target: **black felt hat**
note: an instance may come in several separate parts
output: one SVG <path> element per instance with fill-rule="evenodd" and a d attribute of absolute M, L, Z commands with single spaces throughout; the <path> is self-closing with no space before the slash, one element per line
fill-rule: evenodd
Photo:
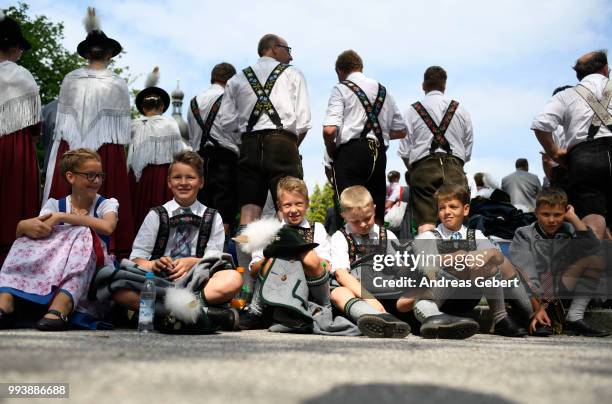
<path fill-rule="evenodd" d="M 162 101 L 164 106 L 163 111 L 164 112 L 169 108 L 170 102 L 170 98 L 168 93 L 164 90 L 155 86 L 151 86 L 153 87 L 148 87 L 139 92 L 136 98 L 135 103 L 138 110 L 144 116 L 144 112 L 142 108 L 142 104 L 145 98 L 150 95 L 156 95 L 160 97 Z"/>
<path fill-rule="evenodd" d="M 297 231 L 289 227 L 284 227 L 279 230 L 274 241 L 263 250 L 264 256 L 270 258 L 274 257 L 285 258 L 296 258 L 301 254 L 315 248 L 320 244 L 316 243 L 307 243 Z"/>
<path fill-rule="evenodd" d="M 2 10 L 0 10 L 0 44 L 7 47 L 18 46 L 23 50 L 27 50 L 31 48 L 31 45 L 23 35 L 21 31 L 21 28 L 17 22 L 11 18 L 4 16 Z"/>
<path fill-rule="evenodd" d="M 109 50 L 111 53 L 112 57 L 114 57 L 122 51 L 122 47 L 119 42 L 111 38 L 107 37 L 103 31 L 98 31 L 96 30 L 89 33 L 84 41 L 80 42 L 77 48 L 77 53 L 84 58 L 87 58 L 88 53 L 91 48 L 98 47 Z"/>

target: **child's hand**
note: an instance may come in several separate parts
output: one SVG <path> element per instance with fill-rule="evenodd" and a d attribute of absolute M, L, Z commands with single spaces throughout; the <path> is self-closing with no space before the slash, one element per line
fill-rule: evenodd
<path fill-rule="evenodd" d="M 55 212 L 49 215 L 51 216 L 46 220 L 43 222 L 48 225 L 52 227 L 56 226 L 57 225 L 63 221 L 63 217 L 64 213 L 59 212 Z"/>
<path fill-rule="evenodd" d="M 570 222 L 574 219 L 577 219 L 577 215 L 576 214 L 573 206 L 569 204 L 568 204 L 566 208 L 565 217 L 564 215 L 565 220 L 566 220 Z"/>
<path fill-rule="evenodd" d="M 536 312 L 533 317 L 529 327 L 529 332 L 531 333 L 535 332 L 536 326 L 538 324 L 542 324 L 551 327 L 552 325 L 551 321 L 547 314 L 545 309 L 544 306 L 540 306 L 540 307 Z"/>
<path fill-rule="evenodd" d="M 172 270 L 174 266 L 173 262 L 171 258 L 166 256 L 153 261 L 153 263 L 152 270 L 157 274 L 161 274 L 166 273 Z"/>
<path fill-rule="evenodd" d="M 18 238 L 24 235 L 32 239 L 38 239 L 47 237 L 51 234 L 52 230 L 52 226 L 45 222 L 53 215 L 49 212 L 48 214 L 42 215 L 38 217 L 20 221 L 18 224 L 16 234 Z"/>
<path fill-rule="evenodd" d="M 185 257 L 174 260 L 173 264 L 173 268 L 170 273 L 172 274 L 167 278 L 170 280 L 175 280 L 180 278 L 186 274 L 195 264 L 201 260 L 195 257 Z"/>

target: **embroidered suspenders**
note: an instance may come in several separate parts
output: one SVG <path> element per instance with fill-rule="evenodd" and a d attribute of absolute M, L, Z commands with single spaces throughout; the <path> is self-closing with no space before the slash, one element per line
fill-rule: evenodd
<path fill-rule="evenodd" d="M 433 119 L 424 107 L 419 101 L 411 105 L 416 111 L 434 136 L 430 149 L 430 154 L 434 153 L 436 149 L 441 148 L 445 150 L 451 156 L 452 151 L 449 143 L 445 136 L 445 134 L 452 119 L 458 107 L 459 103 L 454 100 L 452 100 L 443 117 L 439 125 L 436 125 Z"/>
<path fill-rule="evenodd" d="M 357 85 L 351 81 L 345 80 L 340 83 L 348 87 L 358 98 L 366 112 L 366 122 L 361 134 L 361 138 L 364 139 L 370 131 L 373 131 L 380 144 L 384 146 L 384 140 L 378 117 L 382 109 L 386 96 L 386 89 L 383 85 L 379 83 L 378 90 L 374 105 L 371 104 L 364 91 Z"/>
<path fill-rule="evenodd" d="M 588 130 L 587 140 L 592 141 L 602 125 L 607 127 L 612 132 L 612 114 L 608 111 L 608 107 L 612 99 L 612 80 L 608 80 L 603 92 L 602 100 L 600 102 L 589 89 L 580 84 L 574 87 L 575 91 L 585 100 L 593 111 L 594 115 Z"/>
<path fill-rule="evenodd" d="M 466 239 L 456 240 L 444 240 L 442 236 L 438 230 L 434 229 L 432 232 L 438 240 L 437 243 L 438 253 L 442 254 L 451 253 L 459 250 L 470 251 L 475 251 L 477 248 L 475 237 L 475 229 L 469 228 L 467 230 Z"/>
<path fill-rule="evenodd" d="M 199 106 L 198 106 L 196 97 L 193 97 L 190 102 L 190 106 L 192 113 L 198 124 L 202 130 L 202 135 L 198 152 L 201 156 L 204 148 L 204 147 L 209 140 L 212 142 L 215 147 L 219 147 L 219 144 L 217 140 L 213 138 L 210 134 L 214 121 L 222 103 L 223 93 L 215 100 L 207 116 L 205 121 L 203 121 L 199 111 Z"/>
<path fill-rule="evenodd" d="M 65 197 L 58 200 L 58 212 L 68 213 L 67 208 L 66 197 Z M 97 210 L 102 203 L 107 199 L 101 196 L 100 195 L 95 203 L 94 210 L 94 218 L 98 218 Z M 110 236 L 106 235 L 102 235 L 98 234 L 98 235 L 104 242 L 109 249 L 110 247 Z M 64 223 L 59 223 L 62 224 Z"/>
<path fill-rule="evenodd" d="M 159 215 L 160 223 L 153 251 L 150 259 L 154 260 L 162 257 L 166 249 L 170 233 L 170 229 L 182 225 L 191 225 L 199 228 L 198 238 L 196 252 L 196 257 L 202 257 L 204 253 L 211 234 L 212 224 L 216 210 L 211 208 L 207 208 L 204 213 L 203 218 L 193 214 L 187 214 L 177 215 L 170 218 L 166 209 L 162 206 L 151 208 Z"/>
<path fill-rule="evenodd" d="M 249 118 L 247 125 L 246 132 L 251 132 L 258 121 L 262 114 L 266 114 L 270 119 L 277 129 L 282 129 L 283 127 L 280 117 L 269 97 L 277 79 L 290 65 L 282 63 L 279 63 L 269 75 L 264 86 L 263 87 L 251 67 L 246 67 L 243 71 L 252 89 L 255 93 L 257 100 Z"/>
<path fill-rule="evenodd" d="M 377 250 L 381 253 L 385 253 L 387 246 L 387 233 L 385 227 L 379 226 L 379 237 L 378 244 L 373 246 L 369 246 L 365 244 L 357 244 L 351 234 L 350 234 L 343 228 L 339 229 L 344 236 L 348 244 L 349 254 L 349 261 L 351 264 L 359 258 L 359 256 L 362 256 L 368 253 L 376 252 Z"/>

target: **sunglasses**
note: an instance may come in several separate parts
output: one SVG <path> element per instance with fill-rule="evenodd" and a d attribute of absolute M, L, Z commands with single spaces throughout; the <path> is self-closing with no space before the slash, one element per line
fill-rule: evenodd
<path fill-rule="evenodd" d="M 292 51 L 292 48 L 291 47 L 278 44 L 274 46 L 285 48 L 290 55 Z"/>

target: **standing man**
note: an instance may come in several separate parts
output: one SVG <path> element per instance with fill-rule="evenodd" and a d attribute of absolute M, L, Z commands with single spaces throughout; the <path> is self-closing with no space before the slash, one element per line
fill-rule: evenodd
<path fill-rule="evenodd" d="M 547 154 L 560 164 L 568 165 L 570 181 L 568 191 L 569 201 L 574 207 L 577 214 L 599 239 L 605 238 L 606 228 L 612 221 L 612 103 L 612 83 L 609 79 L 609 69 L 606 51 L 601 50 L 588 53 L 579 58 L 574 67 L 577 77 L 580 82 L 577 86 L 559 92 L 545 105 L 544 109 L 534 120 L 531 127 Z M 553 133 L 559 125 L 563 126 L 565 132 L 566 148 L 559 147 L 554 141 Z"/>
<path fill-rule="evenodd" d="M 511 202 L 514 206 L 526 212 L 532 212 L 535 208 L 536 195 L 541 191 L 541 185 L 539 179 L 536 175 L 528 172 L 529 167 L 527 159 L 523 158 L 518 158 L 515 163 L 516 172 L 508 175 L 502 179 L 502 190 L 510 196 Z"/>
<path fill-rule="evenodd" d="M 459 184 L 468 189 L 467 181 L 463 168 L 464 163 L 468 162 L 471 156 L 473 141 L 472 125 L 470 115 L 459 103 L 444 96 L 447 78 L 445 70 L 438 66 L 432 66 L 426 69 L 422 86 L 425 96 L 421 101 L 413 104 L 405 114 L 405 118 L 408 134 L 401 144 L 398 153 L 409 170 L 411 187 L 410 202 L 418 229 L 418 233 L 433 230 L 437 219 L 437 208 L 433 195 L 442 184 Z"/>
<path fill-rule="evenodd" d="M 340 83 L 336 84 L 332 90 L 324 122 L 323 135 L 327 153 L 333 159 L 333 172 L 336 197 L 340 195 L 344 189 L 356 185 L 362 185 L 369 191 L 374 200 L 376 222 L 382 225 L 384 220 L 386 189 L 385 173 L 386 169 L 386 151 L 390 139 L 400 139 L 406 136 L 406 128 L 396 103 L 383 85 L 363 74 L 363 63 L 361 58 L 354 50 L 346 50 L 338 56 L 335 68 Z"/>
<path fill-rule="evenodd" d="M 189 130 L 189 140 L 191 147 L 204 159 L 204 186 L 198 194 L 198 200 L 205 205 L 217 209 L 222 217 L 226 236 L 238 213 L 238 201 L 236 197 L 236 182 L 240 140 L 236 131 L 226 132 L 220 123 L 225 110 L 220 109 L 228 80 L 236 74 L 235 67 L 228 63 L 220 63 L 213 67 L 211 74 L 211 87 L 191 100 L 187 119 Z"/>
<path fill-rule="evenodd" d="M 291 49 L 283 38 L 273 34 L 267 34 L 260 39 L 258 47 L 259 60 L 254 65 L 244 69 L 228 80 L 221 106 L 222 111 L 228 110 L 220 118 L 222 129 L 227 133 L 237 130 L 241 135 L 240 156 L 238 162 L 237 195 L 241 213 L 240 222 L 241 227 L 260 217 L 267 195 L 270 190 L 276 207 L 276 190 L 278 181 L 284 176 L 304 177 L 298 147 L 311 126 L 311 119 L 308 93 L 305 80 L 301 72 L 288 64 L 292 60 Z"/>

